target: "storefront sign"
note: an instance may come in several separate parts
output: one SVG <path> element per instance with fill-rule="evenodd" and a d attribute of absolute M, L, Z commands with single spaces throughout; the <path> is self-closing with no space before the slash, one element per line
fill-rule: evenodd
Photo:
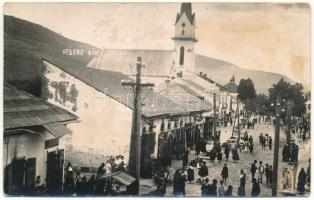
<path fill-rule="evenodd" d="M 54 139 L 46 140 L 45 143 L 45 149 L 46 149 L 60 145 L 59 144 L 59 138 L 52 138 Z"/>

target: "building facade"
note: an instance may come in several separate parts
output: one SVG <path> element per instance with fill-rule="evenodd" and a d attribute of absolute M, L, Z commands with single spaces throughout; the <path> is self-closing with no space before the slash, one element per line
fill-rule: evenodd
<path fill-rule="evenodd" d="M 4 86 L 4 145 L 3 143 L 4 167 L 5 193 L 9 195 L 15 195 L 32 194 L 35 187 L 35 180 L 39 177 L 42 184 L 45 184 L 48 192 L 60 192 L 62 189 L 62 185 L 64 177 L 64 160 L 66 155 L 64 151 L 65 143 L 65 136 L 71 133 L 71 130 L 66 127 L 69 124 L 77 121 L 78 117 L 60 108 L 50 104 L 25 92 L 20 90 L 9 84 L 5 83 Z"/>

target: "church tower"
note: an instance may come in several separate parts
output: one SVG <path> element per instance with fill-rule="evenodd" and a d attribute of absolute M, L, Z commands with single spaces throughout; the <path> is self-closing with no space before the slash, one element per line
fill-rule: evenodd
<path fill-rule="evenodd" d="M 195 13 L 192 13 L 192 8 L 191 3 L 182 3 L 180 11 L 177 15 L 175 23 L 175 35 L 172 39 L 174 40 L 173 59 L 172 73 L 171 76 L 174 77 L 180 77 L 184 76 L 186 72 L 194 73 L 195 59 L 194 49 L 194 45 L 197 41 L 195 37 Z"/>

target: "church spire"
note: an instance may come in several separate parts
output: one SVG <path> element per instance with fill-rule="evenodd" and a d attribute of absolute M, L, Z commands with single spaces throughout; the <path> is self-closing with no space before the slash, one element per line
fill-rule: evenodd
<path fill-rule="evenodd" d="M 195 14 L 196 13 L 192 13 L 192 7 L 191 3 L 182 3 L 181 5 L 180 14 L 178 13 L 177 15 L 175 24 L 177 24 L 179 20 L 182 16 L 185 13 L 188 19 L 191 24 L 194 24 Z"/>
<path fill-rule="evenodd" d="M 181 3 L 180 13 L 177 13 L 175 28 L 175 35 L 172 39 L 174 40 L 174 46 L 173 55 L 174 65 L 173 69 L 171 73 L 173 77 L 182 77 L 188 72 L 194 73 L 195 58 L 194 49 L 194 43 L 198 42 L 195 36 L 195 13 L 192 12 L 192 7 L 191 3 Z"/>
<path fill-rule="evenodd" d="M 231 83 L 235 83 L 235 79 L 234 74 L 230 80 Z"/>

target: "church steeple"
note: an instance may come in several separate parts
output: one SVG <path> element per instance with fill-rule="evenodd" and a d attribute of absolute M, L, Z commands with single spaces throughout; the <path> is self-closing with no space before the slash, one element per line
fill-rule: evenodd
<path fill-rule="evenodd" d="M 177 77 L 182 77 L 188 71 L 194 73 L 194 64 L 195 60 L 194 49 L 194 43 L 197 42 L 195 35 L 195 13 L 192 12 L 192 7 L 191 3 L 182 3 L 181 6 L 180 13 L 177 13 L 175 24 L 175 36 L 172 38 L 174 41 L 173 60 L 175 64 L 172 72 L 172 76 Z"/>
<path fill-rule="evenodd" d="M 194 24 L 195 13 L 192 14 L 192 8 L 191 3 L 183 3 L 181 4 L 180 15 L 178 12 L 176 19 L 176 23 L 174 24 L 178 24 L 177 23 L 183 14 L 184 12 L 187 15 L 188 19 L 191 24 Z"/>
<path fill-rule="evenodd" d="M 234 74 L 230 80 L 231 83 L 235 83 L 235 79 Z"/>

